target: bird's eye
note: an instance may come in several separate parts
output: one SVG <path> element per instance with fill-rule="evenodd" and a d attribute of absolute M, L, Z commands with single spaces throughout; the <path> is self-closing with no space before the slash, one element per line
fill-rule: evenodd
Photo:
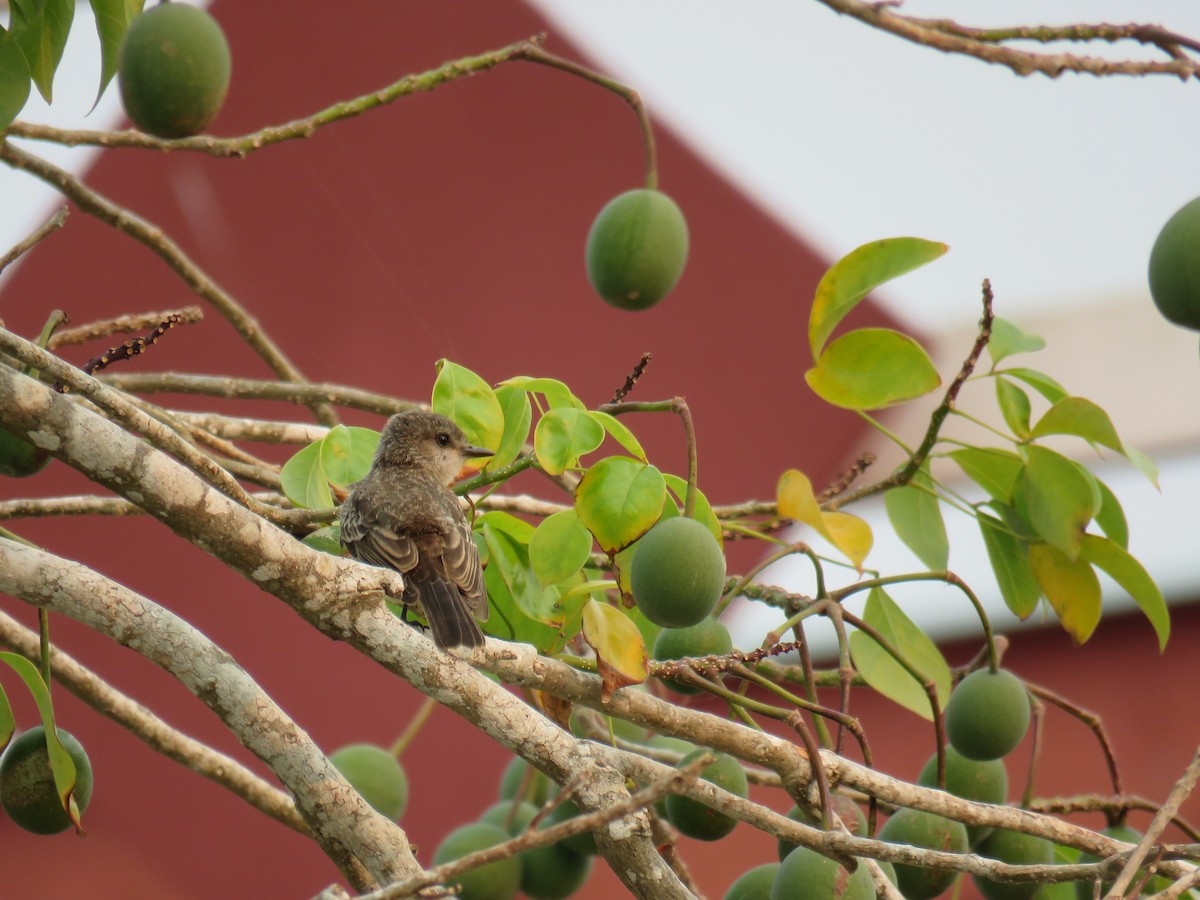
<path fill-rule="evenodd" d="M 439 446 L 444 447 L 448 446 L 450 442 L 450 438 L 448 433 L 442 432 L 437 434 L 436 439 Z"/>

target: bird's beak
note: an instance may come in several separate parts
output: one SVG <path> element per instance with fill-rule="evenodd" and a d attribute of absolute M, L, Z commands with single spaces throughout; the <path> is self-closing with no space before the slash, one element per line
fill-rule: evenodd
<path fill-rule="evenodd" d="M 468 459 L 460 471 L 456 480 L 460 480 L 475 475 L 482 469 L 482 465 L 471 461 L 472 458 L 489 457 L 494 456 L 494 451 L 484 448 L 468 444 L 461 448 L 461 453 Z"/>
<path fill-rule="evenodd" d="M 478 457 L 493 456 L 495 451 L 480 447 L 468 444 L 461 448 L 463 455 L 467 457 Z"/>

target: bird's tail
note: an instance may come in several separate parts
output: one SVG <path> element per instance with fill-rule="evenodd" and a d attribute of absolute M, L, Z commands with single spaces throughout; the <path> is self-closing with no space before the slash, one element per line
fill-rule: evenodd
<path fill-rule="evenodd" d="M 421 585 L 420 598 L 423 611 L 432 631 L 434 642 L 441 648 L 461 646 L 472 648 L 482 646 L 485 640 L 482 631 L 467 607 L 456 586 L 447 581 L 439 579 Z"/>

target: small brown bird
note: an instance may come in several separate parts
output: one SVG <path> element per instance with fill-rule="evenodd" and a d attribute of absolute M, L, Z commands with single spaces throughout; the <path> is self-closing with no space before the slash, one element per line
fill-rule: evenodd
<path fill-rule="evenodd" d="M 340 509 L 341 540 L 352 556 L 360 561 L 397 570 L 405 576 L 404 604 L 422 612 L 430 625 L 435 643 L 441 648 L 482 646 L 485 639 L 475 619 L 487 620 L 488 604 L 477 547 L 457 497 L 448 487 L 458 478 L 467 457 L 490 456 L 493 452 L 470 444 L 461 430 L 450 418 L 435 412 L 411 411 L 393 415 L 384 427 L 370 471 L 353 489 Z"/>

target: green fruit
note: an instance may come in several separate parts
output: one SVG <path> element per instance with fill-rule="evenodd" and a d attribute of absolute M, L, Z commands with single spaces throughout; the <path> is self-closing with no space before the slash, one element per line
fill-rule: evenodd
<path fill-rule="evenodd" d="M 6 429 L 0 428 L 0 475 L 15 477 L 28 477 L 42 470 L 49 463 L 50 456 L 48 452 L 29 443 Z"/>
<path fill-rule="evenodd" d="M 1016 748 L 1026 733 L 1030 717 L 1030 708 L 1026 690 L 1018 678 L 1009 671 L 980 669 L 965 677 L 952 692 L 945 711 L 945 727 L 950 742 L 961 755 L 974 760 L 992 760 L 1001 758 Z"/>
<path fill-rule="evenodd" d="M 709 617 L 692 626 L 683 628 L 665 628 L 658 636 L 653 647 L 653 659 L 660 661 L 681 659 L 687 657 L 724 656 L 733 650 L 731 637 L 727 628 L 715 618 Z M 672 679 L 663 679 L 664 683 L 677 693 L 688 695 L 700 693 L 702 689 L 693 685 Z"/>
<path fill-rule="evenodd" d="M 492 862 L 455 876 L 451 882 L 461 885 L 461 891 L 457 896 L 463 900 L 512 900 L 516 895 L 521 881 L 522 865 L 518 858 L 510 857 Z M 441 865 L 506 841 L 510 838 L 503 829 L 480 822 L 474 822 L 459 827 L 446 836 L 435 852 L 433 862 L 434 866 Z"/>
<path fill-rule="evenodd" d="M 980 855 L 1015 865 L 1048 865 L 1054 862 L 1054 845 L 1046 839 L 1006 829 L 999 829 L 983 840 L 976 849 Z M 996 882 L 973 875 L 972 879 L 985 900 L 1032 900 L 1043 886 L 1035 882 Z"/>
<path fill-rule="evenodd" d="M 648 747 L 673 751 L 680 754 L 681 758 L 694 750 L 696 746 L 687 740 L 664 735 L 656 735 L 645 741 Z M 660 818 L 666 818 L 666 798 L 664 797 L 656 801 L 654 808 Z"/>
<path fill-rule="evenodd" d="M 666 798 L 666 814 L 669 821 L 683 835 L 701 840 L 714 841 L 724 837 L 732 831 L 737 824 L 736 820 L 685 796 L 677 794 L 669 794 Z M 748 795 L 748 786 L 746 776 L 740 764 L 734 757 L 721 753 L 715 753 L 715 761 L 702 770 L 701 778 L 745 799 Z M 699 748 L 681 759 L 678 767 L 683 767 L 704 754 L 713 752 L 704 748 Z"/>
<path fill-rule="evenodd" d="M 501 800 L 487 809 L 479 818 L 480 822 L 502 828 L 511 838 L 521 834 L 527 829 L 540 810 L 537 806 L 523 801 Z"/>
<path fill-rule="evenodd" d="M 560 845 L 581 856 L 592 856 L 598 853 L 594 835 L 591 831 L 585 831 L 559 841 Z M 580 815 L 580 809 L 573 801 L 567 800 L 559 804 L 549 816 L 547 824 L 558 824 Z"/>
<path fill-rule="evenodd" d="M 1174 213 L 1162 228 L 1152 248 L 1149 264 L 1149 284 L 1152 297 L 1161 314 L 1171 322 L 1190 329 L 1200 330 L 1200 198 L 1195 198 Z"/>
<path fill-rule="evenodd" d="M 835 861 L 806 847 L 798 847 L 782 861 L 771 886 L 769 900 L 868 900 L 874 900 L 876 895 L 870 875 L 865 866 L 860 864 L 852 874 Z"/>
<path fill-rule="evenodd" d="M 777 873 L 780 867 L 778 863 L 766 863 L 758 866 L 747 871 L 734 881 L 724 896 L 723 900 L 769 900 L 771 887 Z"/>
<path fill-rule="evenodd" d="M 46 835 L 59 833 L 71 827 L 72 823 L 59 798 L 49 760 L 44 726 L 38 725 L 26 731 L 11 741 L 0 758 L 0 802 L 8 815 L 18 826 L 33 833 Z M 77 769 L 73 796 L 81 816 L 90 804 L 93 787 L 93 772 L 87 755 L 79 741 L 64 729 L 56 729 L 59 739 Z"/>
<path fill-rule="evenodd" d="M 834 811 L 846 826 L 855 834 L 865 837 L 867 823 L 860 807 L 855 802 L 844 796 L 833 794 L 830 799 Z M 812 815 L 794 805 L 787 814 L 787 818 L 817 828 L 821 827 L 820 818 Z M 781 861 L 793 850 L 800 846 L 780 838 L 777 842 L 777 852 Z"/>
<path fill-rule="evenodd" d="M 880 830 L 878 837 L 884 841 L 950 852 L 965 853 L 968 847 L 965 827 L 960 823 L 932 813 L 910 808 L 902 808 L 888 820 Z M 955 880 L 957 873 L 949 870 L 928 869 L 902 864 L 895 864 L 896 885 L 906 900 L 929 900 L 945 891 Z"/>
<path fill-rule="evenodd" d="M 329 758 L 332 763 L 358 793 L 375 809 L 383 815 L 393 820 L 399 820 L 406 807 L 409 789 L 407 777 L 399 761 L 383 747 L 363 743 L 345 746 L 335 751 Z"/>
<path fill-rule="evenodd" d="M 1106 827 L 1100 834 L 1131 844 L 1137 844 L 1142 839 L 1142 834 L 1136 830 L 1125 825 Z M 1078 900 L 1092 900 L 1094 895 L 1094 881 L 1075 882 L 1075 892 Z M 1145 894 L 1156 893 L 1166 888 L 1170 880 L 1162 876 L 1151 879 L 1146 886 Z M 1081 853 L 1077 861 L 1080 865 L 1099 862 L 1101 858 L 1089 853 Z M 1112 887 L 1112 882 L 1103 882 L 1099 896 L 1104 897 Z M 1135 882 L 1141 878 L 1143 874 L 1140 870 Z M 1185 897 L 1194 896 L 1190 891 Z"/>
<path fill-rule="evenodd" d="M 1007 797 L 1007 775 L 1003 760 L 971 760 L 961 755 L 954 747 L 946 745 L 946 771 L 945 788 L 947 792 L 964 799 L 993 804 L 1003 804 Z M 936 752 L 926 763 L 917 780 L 918 785 L 936 787 L 937 756 Z M 994 829 L 990 826 L 973 826 L 966 826 L 969 844 L 973 847 L 990 834 Z"/>
<path fill-rule="evenodd" d="M 160 4 L 135 17 L 126 32 L 119 51 L 119 77 L 122 100 L 126 112 L 140 130 L 163 138 L 180 138 L 200 133 L 219 112 L 228 90 L 231 69 L 230 50 L 221 28 L 207 12 L 195 7 L 176 2 Z"/>
<path fill-rule="evenodd" d="M 724 589 L 726 562 L 718 542 L 702 523 L 686 517 L 673 517 L 658 522 L 637 543 L 630 569 L 630 584 L 637 606 L 650 621 L 665 628 L 684 628 L 695 625 L 711 615 Z"/>
<path fill-rule="evenodd" d="M 655 305 L 672 290 L 682 274 L 688 253 L 688 229 L 683 214 L 671 198 L 657 190 L 637 189 L 621 194 L 609 202 L 596 217 L 588 235 L 585 254 L 588 277 L 594 289 L 609 304 L 620 309 L 641 310 Z"/>
<path fill-rule="evenodd" d="M 530 850 L 520 854 L 522 875 L 520 882 L 520 891 L 533 900 L 561 900 L 577 892 L 587 880 L 593 864 L 593 857 L 577 854 L 565 846 L 565 842 L 555 844 Z"/>
<path fill-rule="evenodd" d="M 552 779 L 532 767 L 519 757 L 515 757 L 507 765 L 502 776 L 499 792 L 500 799 L 511 800 L 520 793 L 520 799 L 541 807 L 558 789 Z"/>

